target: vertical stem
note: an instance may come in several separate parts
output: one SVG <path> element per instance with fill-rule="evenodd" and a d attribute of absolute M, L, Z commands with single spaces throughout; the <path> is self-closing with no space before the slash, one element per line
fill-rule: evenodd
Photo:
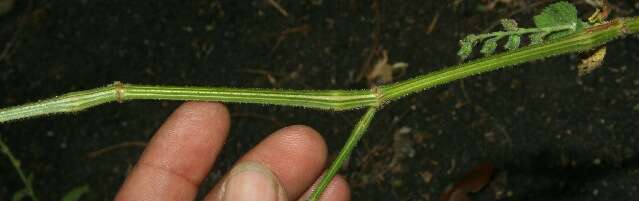
<path fill-rule="evenodd" d="M 32 200 L 37 201 L 38 201 L 38 199 L 32 187 L 31 181 L 27 178 L 23 172 L 20 167 L 20 162 L 14 157 L 9 148 L 0 137 L 0 152 L 1 152 L 8 157 L 12 165 L 15 169 L 23 183 L 24 183 L 27 193 L 31 198 Z"/>
<path fill-rule="evenodd" d="M 308 199 L 310 201 L 315 201 L 319 200 L 321 196 L 324 191 L 328 186 L 338 171 L 341 167 L 343 163 L 350 155 L 352 151 L 355 147 L 365 132 L 373 118 L 375 113 L 378 109 L 375 107 L 370 107 L 367 111 L 358 122 L 354 128 L 350 136 L 336 158 L 322 177 L 319 184 L 313 191 L 311 195 Z"/>

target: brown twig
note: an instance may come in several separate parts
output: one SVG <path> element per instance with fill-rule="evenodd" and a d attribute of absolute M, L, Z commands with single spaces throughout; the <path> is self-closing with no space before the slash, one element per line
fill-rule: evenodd
<path fill-rule="evenodd" d="M 428 35 L 429 34 L 433 32 L 438 22 L 439 16 L 440 18 L 441 11 L 438 11 L 433 18 L 427 27 L 424 28 L 426 28 L 425 31 Z"/>
<path fill-rule="evenodd" d="M 287 11 L 278 3 L 274 0 L 267 0 L 269 4 L 270 4 L 277 10 L 285 17 L 288 17 L 289 15 Z"/>

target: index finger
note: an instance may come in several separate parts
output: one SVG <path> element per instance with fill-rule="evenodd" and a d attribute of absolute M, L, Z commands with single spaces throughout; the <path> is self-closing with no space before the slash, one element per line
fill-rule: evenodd
<path fill-rule="evenodd" d="M 224 143 L 230 127 L 228 110 L 223 105 L 216 103 L 194 102 L 188 102 L 179 107 L 167 120 L 156 133 L 142 155 L 140 160 L 127 178 L 114 200 L 193 200 L 196 196 L 198 187 L 208 173 Z"/>

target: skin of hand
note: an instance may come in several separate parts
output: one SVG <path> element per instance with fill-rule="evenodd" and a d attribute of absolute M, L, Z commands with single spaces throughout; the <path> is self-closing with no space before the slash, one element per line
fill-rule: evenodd
<path fill-rule="evenodd" d="M 134 168 L 130 173 L 116 196 L 117 201 L 163 200 L 180 201 L 195 200 L 200 184 L 210 171 L 227 137 L 230 125 L 230 116 L 226 107 L 219 103 L 187 102 L 174 111 L 154 135 Z M 205 201 L 223 201 L 232 200 L 236 201 L 253 200 L 271 201 L 302 200 L 308 196 L 312 185 L 317 182 L 326 162 L 327 148 L 321 135 L 311 128 L 304 126 L 290 126 L 279 130 L 270 135 L 239 159 L 231 170 L 206 194 Z M 343 177 L 336 176 L 325 192 L 321 200 L 328 201 L 346 201 L 351 199 L 348 185 Z"/>

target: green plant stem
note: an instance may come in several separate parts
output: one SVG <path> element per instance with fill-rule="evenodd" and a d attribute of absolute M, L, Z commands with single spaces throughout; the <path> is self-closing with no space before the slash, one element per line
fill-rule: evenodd
<path fill-rule="evenodd" d="M 140 85 L 116 83 L 105 87 L 71 93 L 33 103 L 8 108 L 0 109 L 0 123 L 51 114 L 76 112 L 105 103 L 117 101 L 122 102 L 128 100 L 183 100 L 216 101 L 231 103 L 246 103 L 294 106 L 327 110 L 345 110 L 369 107 L 369 110 L 355 128 L 351 137 L 338 157 L 319 184 L 328 185 L 332 178 L 352 149 L 372 118 L 376 108 L 405 96 L 419 92 L 429 88 L 481 73 L 562 54 L 579 52 L 592 49 L 624 35 L 639 32 L 639 17 L 617 19 L 609 22 L 587 28 L 570 35 L 537 44 L 487 57 L 437 71 L 408 80 L 367 90 L 290 90 L 268 89 L 247 89 L 212 87 L 185 87 Z M 314 194 L 318 199 L 325 187 L 317 189 Z"/>
<path fill-rule="evenodd" d="M 0 137 L 0 152 L 7 156 L 11 163 L 14 168 L 18 174 L 20 178 L 24 184 L 28 195 L 30 196 L 32 200 L 37 201 L 38 201 L 38 199 L 36 195 L 34 190 L 33 190 L 31 181 L 26 177 L 20 166 L 20 161 L 14 157 L 8 146 L 4 143 L 4 142 Z"/>
<path fill-rule="evenodd" d="M 89 90 L 74 92 L 53 98 L 29 104 L 0 110 L 0 123 L 20 119 L 58 113 L 70 113 L 80 111 L 98 105 L 115 101 L 122 102 L 128 100 L 182 100 L 213 101 L 277 105 L 296 106 L 319 109 L 344 110 L 370 106 L 377 106 L 378 100 L 370 90 L 325 90 L 321 91 L 307 90 L 250 89 L 211 87 L 188 87 L 123 84 L 119 82 L 103 87 Z"/>
<path fill-rule="evenodd" d="M 628 30 L 627 31 L 628 34 L 636 33 L 639 32 L 639 17 L 634 17 L 632 18 L 626 18 L 622 20 L 625 22 L 625 23 Z"/>
<path fill-rule="evenodd" d="M 537 28 L 519 28 L 515 31 L 500 31 L 476 35 L 475 37 L 480 40 L 483 40 L 487 38 L 493 38 L 491 37 L 501 38 L 506 36 L 515 35 L 519 35 L 542 32 L 549 33 L 566 30 L 575 30 L 577 26 L 576 24 L 571 24 L 567 25 L 562 25 L 549 27 Z"/>
<path fill-rule="evenodd" d="M 514 65 L 566 53 L 577 52 L 591 49 L 606 43 L 622 35 L 639 32 L 639 17 L 618 19 L 599 25 L 590 27 L 576 33 L 540 44 L 498 54 L 437 71 L 411 79 L 370 90 L 291 90 L 269 89 L 248 89 L 213 87 L 187 87 L 122 84 L 118 82 L 108 86 L 90 90 L 69 93 L 61 96 L 33 103 L 8 108 L 0 109 L 0 123 L 21 119 L 51 114 L 77 112 L 97 105 L 116 101 L 121 102 L 127 100 L 184 100 L 217 101 L 232 103 L 249 103 L 304 107 L 308 108 L 339 111 L 373 106 L 378 107 L 383 104 L 420 91 L 439 85 L 451 82 L 465 77 Z"/>
<path fill-rule="evenodd" d="M 336 158 L 322 177 L 319 184 L 317 186 L 313 191 L 311 195 L 308 199 L 310 201 L 316 201 L 320 199 L 323 192 L 328 186 L 338 171 L 341 167 L 344 161 L 350 156 L 352 151 L 365 132 L 373 118 L 375 113 L 378 109 L 375 107 L 370 107 L 364 115 L 363 115 L 354 128 L 350 136 L 338 154 Z"/>

